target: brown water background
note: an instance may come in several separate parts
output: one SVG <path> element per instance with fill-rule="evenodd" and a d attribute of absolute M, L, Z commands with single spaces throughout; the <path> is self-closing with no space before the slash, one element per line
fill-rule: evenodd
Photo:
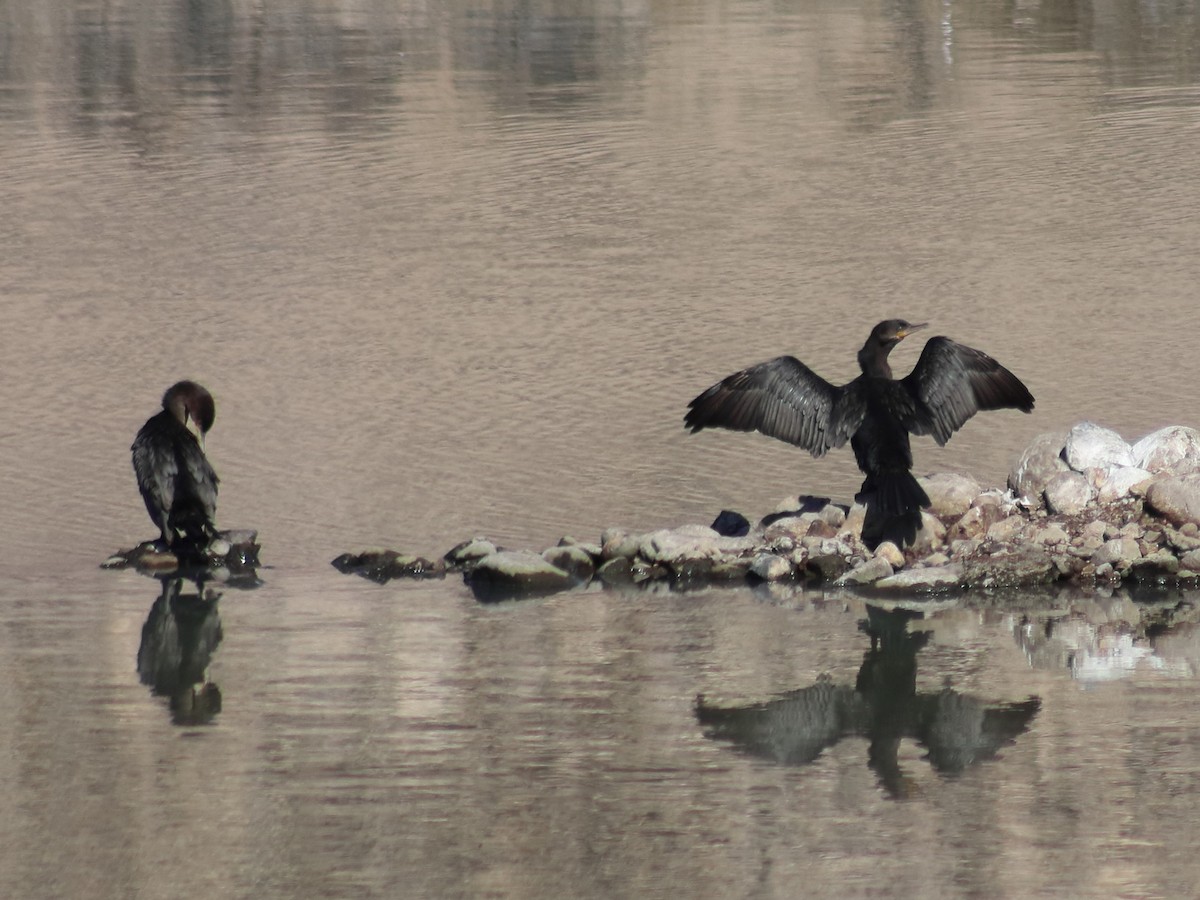
<path fill-rule="evenodd" d="M 851 744 L 802 769 L 757 762 L 703 737 L 690 710 L 695 694 L 752 703 L 828 675 L 851 682 L 866 647 L 854 598 L 716 591 L 696 597 L 591 593 L 496 609 L 477 606 L 458 581 L 377 586 L 338 575 L 327 561 L 368 544 L 433 555 L 474 534 L 539 549 L 566 533 L 593 541 L 607 524 L 644 529 L 708 520 L 726 506 L 756 517 L 799 490 L 849 499 L 861 480 L 847 451 L 820 460 L 759 436 L 682 431 L 688 399 L 735 368 L 790 352 L 835 382 L 854 377 L 854 354 L 874 321 L 900 315 L 995 355 L 1030 385 L 1038 409 L 976 417 L 943 449 L 917 441 L 918 471 L 963 471 L 996 486 L 1031 436 L 1091 418 L 1133 439 L 1166 423 L 1199 424 L 1200 18 L 1194 2 L 596 3 L 0 2 L 0 699 L 0 895 L 16 897 L 329 896 L 757 896 L 944 895 L 1189 896 L 1198 890 L 1196 645 L 1189 635 L 1109 649 L 1102 678 L 1039 663 L 1021 648 L 1021 615 L 989 607 L 938 612 L 921 679 L 997 699 L 1042 698 L 1035 726 L 999 760 L 942 780 L 911 749 L 912 801 L 886 798 Z M 219 406 L 207 450 L 222 479 L 220 524 L 260 530 L 264 587 L 221 600 L 225 637 L 212 662 L 225 707 L 210 726 L 182 729 L 138 680 L 133 664 L 154 581 L 94 568 L 111 551 L 151 535 L 129 471 L 128 444 L 169 383 L 188 376 L 209 386 Z M 1138 616 L 1120 596 L 1074 610 L 1093 632 Z M 920 352 L 917 338 L 893 354 L 902 373 Z M 1033 599 L 1037 621 L 1068 604 Z"/>

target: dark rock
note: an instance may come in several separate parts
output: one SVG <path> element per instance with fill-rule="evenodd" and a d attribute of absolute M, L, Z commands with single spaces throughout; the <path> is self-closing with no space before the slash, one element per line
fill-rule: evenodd
<path fill-rule="evenodd" d="M 823 581 L 835 581 L 847 572 L 850 568 L 850 563 L 846 556 L 841 554 L 824 552 L 815 554 L 808 559 L 806 566 L 806 571 Z"/>
<path fill-rule="evenodd" d="M 698 559 L 694 560 L 685 560 L 672 567 L 675 590 L 687 590 L 706 586 L 713 578 L 714 562 L 709 559 Z"/>
<path fill-rule="evenodd" d="M 727 537 L 742 537 L 748 535 L 750 528 L 750 522 L 742 515 L 734 511 L 722 510 L 714 521 L 711 527 L 719 535 Z"/>
<path fill-rule="evenodd" d="M 597 572 L 597 576 L 606 584 L 617 586 L 633 584 L 632 561 L 629 557 L 619 556 L 611 559 L 601 565 Z"/>
<path fill-rule="evenodd" d="M 406 577 L 411 578 L 429 578 L 445 576 L 445 561 L 431 561 L 422 557 L 401 554 L 393 550 L 379 549 L 372 549 L 355 554 L 347 553 L 340 555 L 330 563 L 343 574 L 354 574 L 383 585 L 394 578 Z"/>

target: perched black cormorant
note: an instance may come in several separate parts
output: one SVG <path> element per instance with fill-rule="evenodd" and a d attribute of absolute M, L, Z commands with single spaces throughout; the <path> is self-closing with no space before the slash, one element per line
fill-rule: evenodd
<path fill-rule="evenodd" d="M 203 451 L 203 437 L 213 425 L 215 413 L 213 398 L 205 388 L 191 381 L 180 381 L 167 390 L 162 399 L 163 411 L 150 418 L 140 430 L 131 448 L 133 465 L 140 491 L 151 518 L 161 531 L 163 542 L 174 546 L 178 540 L 192 549 L 204 549 L 216 532 L 214 524 L 218 479 Z"/>
<path fill-rule="evenodd" d="M 857 357 L 863 375 L 842 386 L 832 385 L 792 356 L 779 357 L 728 376 L 692 400 L 684 423 L 693 433 L 709 426 L 763 433 L 807 449 L 817 458 L 850 440 L 860 470 L 866 475 L 859 498 L 867 507 L 862 539 L 872 549 L 887 538 L 902 547 L 912 542 L 921 523 L 920 510 L 931 501 L 913 476 L 909 434 L 932 435 L 940 446 L 977 411 L 1010 408 L 1031 412 L 1035 400 L 1022 382 L 990 356 L 939 335 L 928 340 L 911 374 L 895 380 L 888 362 L 889 353 L 906 335 L 926 326 L 895 319 L 876 324 Z"/>

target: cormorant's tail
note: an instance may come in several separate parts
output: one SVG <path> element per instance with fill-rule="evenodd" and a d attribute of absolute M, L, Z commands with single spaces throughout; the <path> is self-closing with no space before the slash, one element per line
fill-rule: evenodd
<path fill-rule="evenodd" d="M 913 543 L 921 526 L 921 508 L 930 504 L 928 495 L 909 471 L 870 474 L 865 480 L 858 498 L 866 507 L 862 536 L 864 544 L 872 551 L 886 539 L 902 548 Z"/>

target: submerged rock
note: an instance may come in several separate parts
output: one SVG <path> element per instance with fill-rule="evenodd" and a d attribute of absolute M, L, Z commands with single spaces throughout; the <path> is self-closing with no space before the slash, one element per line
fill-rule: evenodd
<path fill-rule="evenodd" d="M 479 560 L 464 577 L 477 599 L 487 603 L 527 596 L 552 593 L 566 589 L 574 585 L 577 581 L 569 573 L 545 560 L 539 554 L 526 550 L 513 551 L 498 551 Z"/>
<path fill-rule="evenodd" d="M 331 561 L 331 565 L 344 574 L 354 574 L 383 585 L 394 578 L 431 578 L 444 576 L 446 568 L 443 560 L 432 561 L 418 556 L 401 554 L 393 550 L 379 548 L 363 550 L 358 553 L 344 553 Z"/>

